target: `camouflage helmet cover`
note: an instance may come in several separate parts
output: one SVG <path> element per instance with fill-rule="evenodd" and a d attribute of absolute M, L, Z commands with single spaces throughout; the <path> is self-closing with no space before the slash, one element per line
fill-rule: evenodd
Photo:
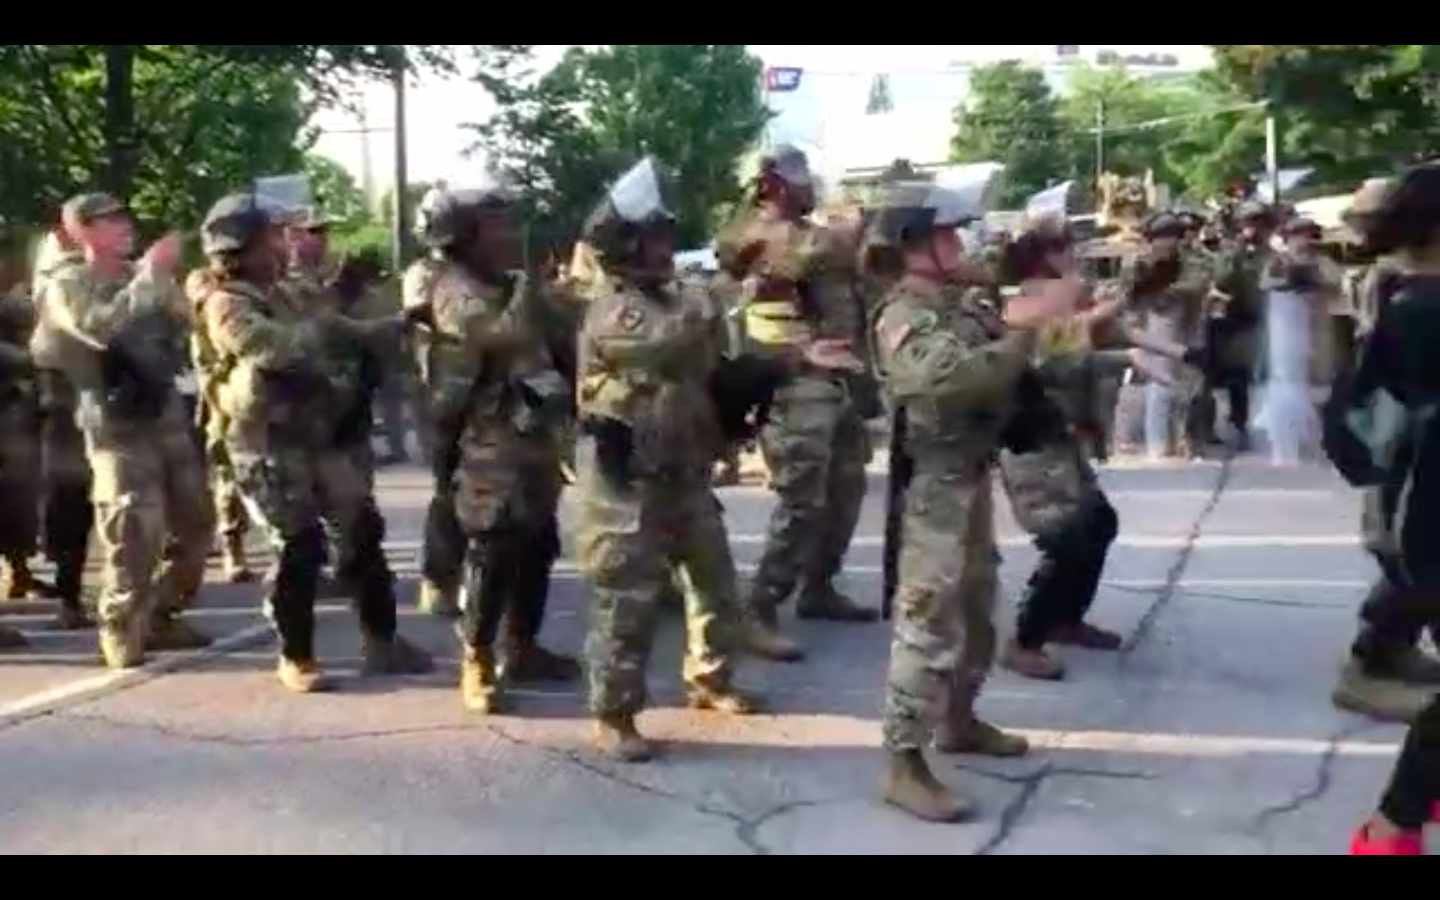
<path fill-rule="evenodd" d="M 497 182 L 478 187 L 459 189 L 439 187 L 431 188 L 421 200 L 416 213 L 415 234 L 423 244 L 434 249 L 442 249 L 455 243 L 464 233 L 466 217 L 485 209 L 505 209 L 514 204 L 514 196 Z"/>
<path fill-rule="evenodd" d="M 287 212 L 276 204 L 252 192 L 228 194 L 215 203 L 208 212 L 201 226 L 202 251 L 209 255 L 243 250 L 259 234 L 272 225 L 283 220 Z"/>

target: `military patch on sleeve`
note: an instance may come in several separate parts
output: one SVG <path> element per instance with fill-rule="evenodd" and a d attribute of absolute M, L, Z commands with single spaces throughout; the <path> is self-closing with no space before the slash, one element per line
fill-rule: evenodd
<path fill-rule="evenodd" d="M 946 331 L 927 336 L 922 340 L 913 341 L 903 348 L 897 358 L 911 369 L 922 370 L 932 378 L 940 378 L 946 376 L 958 366 L 964 355 L 965 349 L 959 339 Z"/>
<path fill-rule="evenodd" d="M 614 325 L 623 331 L 632 332 L 638 329 L 644 321 L 644 311 L 634 304 L 627 303 L 617 307 L 611 318 Z"/>
<path fill-rule="evenodd" d="M 892 319 L 882 320 L 877 329 L 881 343 L 889 353 L 895 353 L 905 340 L 913 334 L 927 334 L 938 324 L 938 318 L 933 311 L 924 309 L 912 311 L 909 315 L 896 316 Z"/>

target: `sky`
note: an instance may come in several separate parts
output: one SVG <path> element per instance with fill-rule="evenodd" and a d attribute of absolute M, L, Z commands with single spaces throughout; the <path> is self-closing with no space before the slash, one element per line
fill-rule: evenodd
<path fill-rule="evenodd" d="M 769 66 L 793 66 L 806 70 L 801 89 L 789 96 L 775 94 L 777 140 L 792 136 L 824 142 L 832 159 L 816 161 L 818 169 L 838 168 L 891 154 L 922 156 L 943 145 L 950 128 L 948 110 L 953 104 L 955 78 L 944 71 L 953 62 L 983 63 L 1015 58 L 1038 63 L 1054 57 L 1055 45 L 750 45 L 748 49 Z M 440 79 L 428 75 L 407 88 L 407 162 L 411 182 L 443 179 L 458 185 L 474 179 L 483 167 L 483 158 L 464 154 L 475 139 L 463 124 L 484 120 L 494 108 L 487 91 L 465 78 Z M 373 198 L 380 196 L 393 181 L 393 95 L 387 84 L 367 87 L 365 101 Z M 336 110 L 317 115 L 315 124 L 325 130 L 314 150 L 343 164 L 361 183 L 365 166 L 358 121 Z M 878 73 L 889 75 L 899 108 L 883 129 L 863 115 L 864 95 Z M 1121 53 L 1173 53 L 1185 67 L 1203 67 L 1210 62 L 1210 52 L 1204 45 L 1105 45 Z M 541 45 L 536 48 L 536 62 L 542 69 L 554 64 L 569 45 Z"/>

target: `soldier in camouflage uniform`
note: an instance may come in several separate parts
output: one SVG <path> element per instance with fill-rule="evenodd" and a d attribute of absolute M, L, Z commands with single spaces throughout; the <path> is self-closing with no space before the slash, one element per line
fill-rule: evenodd
<path fill-rule="evenodd" d="M 32 362 L 27 346 L 35 320 L 17 240 L 0 218 L 0 506 L 5 512 L 5 520 L 0 530 L 0 550 L 8 564 L 9 599 L 24 598 L 35 584 L 27 563 L 35 551 L 38 524 L 39 430 Z M 0 649 L 23 646 L 27 643 L 18 631 L 0 624 Z"/>
<path fill-rule="evenodd" d="M 987 299 L 988 288 L 974 289 L 987 277 L 979 263 L 966 258 L 956 228 L 982 215 L 984 192 L 949 189 L 919 181 L 890 186 L 871 225 L 899 248 L 905 273 L 886 296 L 875 326 L 876 365 L 891 406 L 906 411 L 906 451 L 915 468 L 905 493 L 896 608 L 883 725 L 883 742 L 889 757 L 884 799 L 923 819 L 950 822 L 968 815 L 972 805 L 935 779 L 922 753 L 934 730 L 938 750 L 1012 756 L 1027 751 L 1027 743 L 976 718 L 974 704 L 992 663 L 996 641 L 993 613 L 999 586 L 991 481 L 1000 435 L 1012 413 L 1017 385 L 1036 342 L 1032 329 L 1050 314 L 1053 298 L 1010 300 L 1005 321 Z"/>
<path fill-rule="evenodd" d="M 251 194 L 233 194 L 215 203 L 202 226 L 202 241 L 217 286 L 203 302 L 205 338 L 216 354 L 213 393 L 226 423 L 225 444 L 246 503 L 274 543 L 278 558 L 265 605 L 282 641 L 276 675 L 287 689 L 305 693 L 330 686 L 314 655 L 314 605 L 328 526 L 338 538 L 337 572 L 355 596 L 362 632 L 362 674 L 418 673 L 430 670 L 430 657 L 397 634 L 393 577 L 383 554 L 384 523 L 374 502 L 371 478 L 341 433 L 344 417 L 359 401 L 358 385 L 344 383 L 343 374 L 369 345 L 399 336 L 399 319 L 360 324 L 332 312 L 305 310 L 290 292 L 277 288 L 284 252 L 276 220 Z"/>
<path fill-rule="evenodd" d="M 84 441 L 75 420 L 77 397 L 75 388 L 60 369 L 58 349 L 37 326 L 31 342 L 31 351 L 36 367 L 37 398 L 40 417 L 42 520 L 44 552 L 55 566 L 54 588 L 61 605 L 54 626 L 63 630 L 85 629 L 93 625 L 82 604 L 82 582 L 95 510 L 90 498 L 91 474 L 84 447 Z M 83 262 L 83 254 L 62 231 L 52 231 L 43 239 L 35 262 L 32 298 L 36 311 L 37 325 L 44 314 L 46 288 L 52 275 L 66 266 Z"/>
<path fill-rule="evenodd" d="M 1223 388 L 1229 396 L 1229 413 L 1236 449 L 1243 450 L 1249 447 L 1250 389 L 1257 357 L 1264 309 L 1260 278 L 1272 255 L 1270 237 L 1276 224 L 1273 212 L 1262 204 L 1251 200 L 1239 207 L 1235 216 L 1242 233 L 1219 253 L 1214 263 L 1212 299 L 1219 302 L 1207 322 L 1206 346 L 1209 355 L 1204 390 L 1208 397 L 1217 388 Z M 1212 421 L 1203 427 L 1213 442 L 1215 433 Z"/>
<path fill-rule="evenodd" d="M 1182 246 L 1187 228 L 1182 219 L 1168 213 L 1159 213 L 1145 221 L 1146 252 L 1123 262 L 1119 288 L 1126 303 L 1126 314 L 1151 341 L 1183 347 L 1200 344 L 1204 337 L 1204 300 L 1211 283 L 1211 270 L 1203 258 Z M 1147 384 L 1146 411 L 1147 443 L 1160 445 L 1160 456 L 1175 453 L 1185 458 L 1198 455 L 1201 448 L 1195 440 L 1191 405 L 1202 391 L 1200 382 L 1172 356 L 1143 349 L 1135 361 Z"/>
<path fill-rule="evenodd" d="M 446 371 L 460 424 L 455 440 L 450 487 L 436 496 L 452 500 L 456 523 L 464 536 L 468 570 L 462 637 L 461 699 L 467 709 L 487 715 L 501 708 L 504 681 L 566 680 L 578 677 L 579 665 L 538 645 L 552 565 L 560 550 L 557 509 L 562 485 L 560 467 L 563 424 L 571 416 L 573 381 L 562 376 L 548 346 L 542 305 L 544 288 L 513 268 L 521 261 L 510 196 L 497 189 L 439 191 L 427 197 L 417 217 L 417 233 L 434 254 L 413 264 L 405 276 L 406 307 L 426 311 L 432 324 L 431 345 L 452 350 Z M 498 667 L 494 646 L 503 615 L 507 625 L 505 661 Z"/>
<path fill-rule="evenodd" d="M 225 578 L 232 583 L 247 583 L 255 580 L 256 575 L 248 566 L 244 541 L 251 524 L 235 476 L 234 468 L 225 451 L 224 438 L 226 423 L 216 404 L 213 388 L 217 359 L 214 349 L 208 344 L 203 327 L 198 327 L 205 319 L 204 302 L 217 285 L 215 274 L 208 269 L 196 269 L 186 278 L 185 293 L 192 306 L 192 316 L 197 325 L 191 336 L 191 358 L 196 376 L 199 395 L 197 416 L 209 470 L 211 495 L 221 541 L 222 563 Z"/>
<path fill-rule="evenodd" d="M 1007 446 L 1000 452 L 1000 477 L 1019 524 L 1032 535 L 1041 558 L 1030 578 L 1017 621 L 1016 634 L 1000 658 L 1003 666 L 1031 678 L 1058 679 L 1064 675 L 1064 665 L 1046 652 L 1046 641 L 1100 650 L 1116 650 L 1122 645 L 1120 635 L 1090 625 L 1084 618 L 1095 598 L 1108 550 L 1118 531 L 1118 519 L 1082 449 L 1075 423 L 1084 419 L 1095 380 L 1128 367 L 1140 350 L 1123 348 L 1135 344 L 1167 359 L 1198 362 L 1199 353 L 1175 342 L 1159 340 L 1136 328 L 1124 328 L 1119 318 L 1126 300 L 1117 296 L 1051 322 L 1039 331 L 1034 361 L 1036 391 L 1023 395 L 1024 415 L 1040 417 L 1025 442 L 1034 446 Z M 1060 223 L 1043 222 L 1023 233 L 1007 249 L 1005 268 L 1024 293 L 1036 293 L 1047 280 L 1073 277 L 1077 268 L 1070 236 Z"/>
<path fill-rule="evenodd" d="M 731 685 L 739 617 L 735 573 L 720 507 L 708 482 L 725 438 L 708 384 L 726 346 L 722 320 L 708 293 L 673 280 L 673 217 L 663 195 L 661 173 L 653 158 L 644 159 L 617 181 L 587 221 L 584 239 L 594 248 L 604 272 L 589 285 L 588 309 L 579 344 L 579 408 L 582 436 L 577 447 L 578 508 L 577 555 L 594 591 L 587 650 L 591 709 L 597 720 L 596 741 L 602 750 L 628 762 L 649 759 L 653 748 L 636 732 L 634 719 L 646 702 L 646 667 L 655 626 L 658 594 L 672 564 L 683 569 L 686 584 L 687 634 L 684 674 L 690 706 L 744 714 L 756 704 Z"/>
<path fill-rule="evenodd" d="M 210 643 L 179 617 L 200 587 L 215 523 L 206 496 L 206 472 L 174 381 L 183 366 L 189 323 L 187 304 L 173 278 L 179 243 L 173 236 L 158 243 L 136 267 L 126 261 L 135 237 L 128 211 L 106 194 L 85 194 L 67 201 L 64 210 L 65 229 L 85 250 L 85 261 L 54 272 L 45 290 L 37 337 L 60 349 L 61 367 L 80 393 L 78 416 L 94 478 L 92 489 L 104 559 L 102 592 L 99 602 L 101 652 L 108 667 L 125 668 L 141 664 L 145 650 L 191 648 Z"/>
<path fill-rule="evenodd" d="M 864 376 L 864 362 L 854 349 L 864 345 L 864 321 L 855 287 L 856 239 L 845 230 L 813 225 L 805 218 L 814 208 L 813 182 L 804 153 L 784 145 L 762 159 L 755 203 L 720 233 L 715 244 L 722 267 L 734 278 L 746 279 L 745 328 L 748 346 L 786 365 L 789 376 L 776 391 L 759 441 L 778 497 L 746 606 L 749 620 L 746 632 L 750 649 L 763 657 L 789 661 L 803 658 L 802 648 L 777 632 L 777 609 L 799 585 L 798 616 L 856 622 L 874 621 L 877 610 L 858 606 L 833 587 L 852 537 L 866 489 L 865 467 L 871 455 L 868 433 L 854 395 L 856 378 Z M 804 347 L 815 340 L 848 342 L 852 349 L 835 368 L 820 368 L 804 359 Z"/>
<path fill-rule="evenodd" d="M 6 224 L 0 219 L 0 491 L 6 520 L 0 528 L 0 550 L 8 569 L 8 599 L 22 599 L 38 586 L 29 568 L 29 559 L 37 550 L 39 500 L 37 488 L 40 472 L 39 419 L 33 363 L 29 353 L 29 341 L 34 329 L 35 316 L 18 242 L 8 234 Z"/>
<path fill-rule="evenodd" d="M 1419 648 L 1421 635 L 1428 627 L 1434 640 L 1440 616 L 1431 603 L 1416 603 L 1414 594 L 1399 586 L 1405 583 L 1400 548 L 1393 524 L 1404 484 L 1395 483 L 1362 489 L 1362 535 L 1364 546 L 1377 561 L 1380 573 L 1361 607 L 1359 631 L 1331 696 L 1336 706 L 1384 721 L 1410 721 L 1426 706 L 1440 681 L 1440 662 Z M 1384 256 L 1371 263 L 1361 279 L 1357 298 L 1358 344 L 1362 349 L 1382 310 L 1400 290 L 1407 272 L 1395 257 Z M 1363 238 L 1391 185 L 1387 179 L 1371 179 L 1357 191 L 1345 216 L 1347 224 Z M 1407 453 L 1401 453 L 1398 469 L 1408 468 Z"/>

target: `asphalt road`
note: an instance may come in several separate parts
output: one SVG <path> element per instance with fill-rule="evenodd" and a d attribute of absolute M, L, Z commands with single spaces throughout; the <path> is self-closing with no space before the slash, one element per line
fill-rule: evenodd
<path fill-rule="evenodd" d="M 33 645 L 0 657 L 0 850 L 15 852 L 564 852 L 1327 853 L 1343 851 L 1352 828 L 1375 804 L 1403 731 L 1333 709 L 1328 699 L 1372 566 L 1357 545 L 1358 499 L 1327 469 L 1274 470 L 1256 457 L 1230 462 L 1108 468 L 1101 476 L 1121 516 L 1121 529 L 1092 618 L 1128 636 L 1121 653 L 1066 650 L 1067 680 L 1044 684 L 997 671 L 981 699 L 990 720 L 1028 734 L 1037 749 L 1020 761 L 937 756 L 940 777 L 980 799 L 979 818 L 959 825 L 923 824 L 876 802 L 881 761 L 878 720 L 888 645 L 887 626 L 783 622 L 812 653 L 800 666 L 745 661 L 739 680 L 768 695 L 773 713 L 743 720 L 684 710 L 679 676 L 680 622 L 666 617 L 650 669 L 652 704 L 640 726 L 667 744 L 664 758 L 646 766 L 618 766 L 591 753 L 580 686 L 520 691 L 513 714 L 483 720 L 462 713 L 457 694 L 458 651 L 448 623 L 414 612 L 414 554 L 429 483 L 417 466 L 384 470 L 379 498 L 390 522 L 387 550 L 401 580 L 402 630 L 438 655 L 432 676 L 360 680 L 356 621 L 342 601 L 325 601 L 319 631 L 319 653 L 343 678 L 339 692 L 301 697 L 285 693 L 273 679 L 274 645 L 259 613 L 258 587 L 210 584 L 192 617 L 221 640 L 207 652 L 161 655 L 139 672 L 115 675 L 99 668 L 93 634 L 45 631 L 50 606 L 28 602 L 4 607 Z M 883 474 L 875 473 L 844 586 L 856 598 L 878 604 Z M 586 590 L 567 551 L 555 583 L 544 641 L 570 653 L 582 646 Z M 758 556 L 772 498 L 760 487 L 721 490 L 741 574 Z M 1001 503 L 1005 634 L 1035 555 Z"/>

